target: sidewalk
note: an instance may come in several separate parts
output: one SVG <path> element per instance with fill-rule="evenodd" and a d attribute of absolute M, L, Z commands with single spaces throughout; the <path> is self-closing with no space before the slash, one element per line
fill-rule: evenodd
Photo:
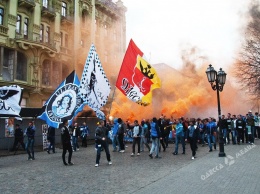
<path fill-rule="evenodd" d="M 218 151 L 208 152 L 208 147 L 199 147 L 196 160 L 191 160 L 191 152 L 188 143 L 186 146 L 186 155 L 180 154 L 176 156 L 172 155 L 174 144 L 170 144 L 166 151 L 160 153 L 162 159 L 150 159 L 148 156 L 148 151 L 142 152 L 140 156 L 130 157 L 131 151 L 131 144 L 127 144 L 126 153 L 111 152 L 111 158 L 113 163 L 110 167 L 105 158 L 105 152 L 101 153 L 100 167 L 94 167 L 96 153 L 93 145 L 86 148 L 81 148 L 78 152 L 73 152 L 72 161 L 76 164 L 72 166 L 64 166 L 62 162 L 61 155 L 62 150 L 58 149 L 56 154 L 48 154 L 45 152 L 36 152 L 34 161 L 27 161 L 27 155 L 23 154 L 0 157 L 0 183 L 1 193 L 97 193 L 161 193 L 255 193 L 259 193 L 260 189 L 259 182 L 260 178 L 259 169 L 259 148 L 260 140 L 255 140 L 256 145 L 250 148 L 246 145 L 231 145 L 225 146 L 226 159 L 218 157 Z M 112 150 L 110 144 L 110 151 Z"/>

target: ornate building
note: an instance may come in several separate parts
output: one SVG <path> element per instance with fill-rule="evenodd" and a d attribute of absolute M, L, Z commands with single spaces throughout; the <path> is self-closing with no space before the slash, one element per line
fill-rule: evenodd
<path fill-rule="evenodd" d="M 75 69 L 80 79 L 91 43 L 94 43 L 101 61 L 103 67 L 112 85 L 114 85 L 125 51 L 126 46 L 125 17 L 126 8 L 120 0 L 115 3 L 110 0 L 7 0 L 0 0 L 0 86 L 7 85 L 16 84 L 23 88 L 23 94 L 22 107 L 41 107 L 61 82 Z"/>

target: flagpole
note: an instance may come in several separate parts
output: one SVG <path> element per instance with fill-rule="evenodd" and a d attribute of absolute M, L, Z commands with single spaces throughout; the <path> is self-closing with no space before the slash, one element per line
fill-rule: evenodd
<path fill-rule="evenodd" d="M 112 108 L 112 104 L 113 102 L 116 89 L 116 86 L 114 86 L 114 90 L 112 95 L 112 99 L 109 111 L 109 115 L 108 113 L 109 116 Z"/>

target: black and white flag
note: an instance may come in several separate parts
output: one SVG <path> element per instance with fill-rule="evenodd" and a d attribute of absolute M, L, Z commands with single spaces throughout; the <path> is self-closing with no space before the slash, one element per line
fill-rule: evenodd
<path fill-rule="evenodd" d="M 105 114 L 99 109 L 102 107 L 106 104 L 111 88 L 110 84 L 106 76 L 102 66 L 94 45 L 92 44 L 89 52 L 88 55 L 82 75 L 80 83 L 79 95 L 80 95 L 83 101 L 84 105 L 87 105 L 96 112 L 97 117 L 103 120 L 105 120 Z"/>
<path fill-rule="evenodd" d="M 22 89 L 17 85 L 9 85 L 11 86 L 6 86 L 0 87 L 0 116 L 3 117 L 16 117 L 16 119 L 21 120 L 20 113 L 21 109 L 20 104 L 22 96 Z"/>

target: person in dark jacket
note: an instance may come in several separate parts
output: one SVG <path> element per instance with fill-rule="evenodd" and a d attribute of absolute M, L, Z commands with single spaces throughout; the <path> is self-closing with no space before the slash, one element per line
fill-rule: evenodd
<path fill-rule="evenodd" d="M 97 145 L 97 149 L 96 162 L 95 167 L 98 167 L 99 165 L 100 158 L 101 154 L 101 149 L 102 147 L 105 151 L 108 163 L 110 165 L 112 164 L 109 150 L 108 145 L 107 136 L 108 130 L 104 125 L 104 121 L 99 121 L 98 123 L 98 127 L 96 128 L 95 135 L 95 141 Z"/>
<path fill-rule="evenodd" d="M 17 147 L 16 149 L 18 143 L 20 143 L 20 144 L 23 148 L 25 151 L 25 145 L 23 139 L 24 141 L 23 131 L 20 127 L 19 123 L 18 125 L 17 123 L 16 126 L 14 137 L 15 137 L 13 146 L 12 151 L 16 151 Z"/>
<path fill-rule="evenodd" d="M 72 148 L 70 138 L 71 140 L 71 138 L 68 125 L 68 120 L 66 119 L 64 119 L 63 123 L 63 127 L 61 129 L 62 142 L 63 148 L 62 158 L 64 165 L 73 165 L 72 161 L 71 163 L 72 153 Z M 68 149 L 69 154 L 68 159 L 68 163 L 66 162 L 65 157 L 65 156 Z"/>
<path fill-rule="evenodd" d="M 79 150 L 78 139 L 79 137 L 80 139 L 81 131 L 80 133 L 80 128 L 78 127 L 78 123 L 76 122 L 72 128 L 72 137 L 73 147 L 73 151 Z"/>
<path fill-rule="evenodd" d="M 242 141 L 243 144 L 244 142 L 244 138 L 245 134 L 244 131 L 246 127 L 246 124 L 244 120 L 243 120 L 241 115 L 238 115 L 236 122 L 236 129 L 238 133 L 237 136 L 237 143 L 239 146 L 241 139 Z"/>
<path fill-rule="evenodd" d="M 28 160 L 35 160 L 34 153 L 34 143 L 35 129 L 34 122 L 32 121 L 28 123 L 30 124 L 29 125 L 25 132 L 27 136 L 27 141 L 26 148 L 28 155 Z"/>
<path fill-rule="evenodd" d="M 50 154 L 50 152 L 51 148 L 54 154 L 55 152 L 55 128 L 50 126 L 49 126 L 47 135 L 47 139 L 50 143 L 48 149 L 47 148 L 47 153 Z"/>
<path fill-rule="evenodd" d="M 125 152 L 124 137 L 125 133 L 125 129 L 124 124 L 121 118 L 118 118 L 118 122 L 119 124 L 117 133 L 118 137 L 118 139 L 120 146 L 119 146 L 121 150 L 119 152 L 123 153 Z"/>
<path fill-rule="evenodd" d="M 194 159 L 196 154 L 197 142 L 199 138 L 199 129 L 196 125 L 195 127 L 195 121 L 190 121 L 190 126 L 188 127 L 187 134 L 187 138 L 189 141 L 192 152 L 192 159 Z"/>

